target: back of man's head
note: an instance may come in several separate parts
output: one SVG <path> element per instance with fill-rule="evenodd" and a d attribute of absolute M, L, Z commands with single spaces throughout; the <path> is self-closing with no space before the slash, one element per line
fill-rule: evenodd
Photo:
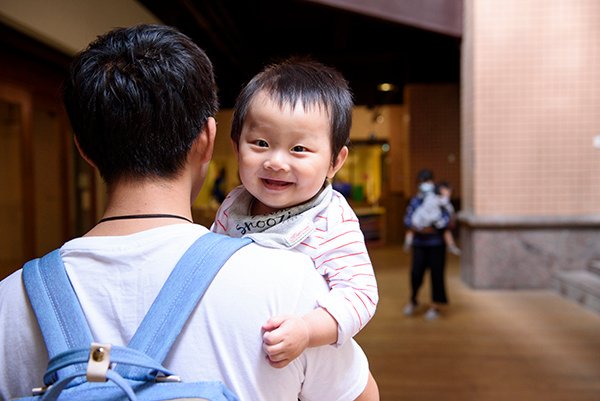
<path fill-rule="evenodd" d="M 433 181 L 434 177 L 433 172 L 430 170 L 425 168 L 418 171 L 417 176 L 417 183 L 419 183 L 419 184 L 424 182 Z"/>
<path fill-rule="evenodd" d="M 105 180 L 109 184 L 120 178 L 147 178 L 152 177 L 171 178 L 177 175 L 185 162 L 189 149 L 208 118 L 216 114 L 218 107 L 215 81 L 211 62 L 206 55 L 190 38 L 171 27 L 159 25 L 141 25 L 127 28 L 118 28 L 99 37 L 74 58 L 68 77 L 64 85 L 64 103 L 81 150 L 89 160 L 93 162 Z"/>

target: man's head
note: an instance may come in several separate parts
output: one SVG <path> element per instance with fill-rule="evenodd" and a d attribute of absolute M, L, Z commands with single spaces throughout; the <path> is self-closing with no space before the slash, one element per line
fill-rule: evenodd
<path fill-rule="evenodd" d="M 418 188 L 421 193 L 428 193 L 433 192 L 435 188 L 433 172 L 428 169 L 421 169 L 417 174 L 417 180 Z"/>
<path fill-rule="evenodd" d="M 294 108 L 301 104 L 306 111 L 312 109 L 326 113 L 329 117 L 331 132 L 331 159 L 334 164 L 343 147 L 347 145 L 349 141 L 353 103 L 352 96 L 347 82 L 337 70 L 309 59 L 291 58 L 280 63 L 271 65 L 255 76 L 242 90 L 237 99 L 232 122 L 231 139 L 237 146 L 249 109 L 258 94 L 263 92 L 282 108 L 289 107 Z"/>
<path fill-rule="evenodd" d="M 417 184 L 422 184 L 420 183 L 426 182 L 433 181 L 434 177 L 432 171 L 428 169 L 421 169 L 417 174 Z"/>
<path fill-rule="evenodd" d="M 64 101 L 80 150 L 97 168 L 108 185 L 122 178 L 173 178 L 178 174 L 186 161 L 189 150 L 210 117 L 214 116 L 218 109 L 218 103 L 212 65 L 206 54 L 185 35 L 170 27 L 158 25 L 140 25 L 128 28 L 119 28 L 99 37 L 74 59 L 64 87 Z"/>

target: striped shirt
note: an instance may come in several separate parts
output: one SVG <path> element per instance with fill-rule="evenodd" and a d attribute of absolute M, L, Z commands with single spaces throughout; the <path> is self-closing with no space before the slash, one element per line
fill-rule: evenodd
<path fill-rule="evenodd" d="M 327 185 L 319 195 L 315 197 L 309 205 L 300 209 L 298 214 L 291 208 L 266 216 L 248 216 L 252 197 L 241 185 L 231 192 L 218 210 L 216 218 L 211 230 L 215 232 L 235 236 L 250 236 L 255 242 L 269 247 L 293 249 L 311 257 L 315 268 L 325 279 L 330 289 L 329 294 L 318 300 L 318 304 L 329 312 L 338 322 L 338 345 L 343 344 L 361 330 L 373 316 L 378 302 L 378 290 L 373 268 L 367 250 L 357 216 L 342 195 Z"/>

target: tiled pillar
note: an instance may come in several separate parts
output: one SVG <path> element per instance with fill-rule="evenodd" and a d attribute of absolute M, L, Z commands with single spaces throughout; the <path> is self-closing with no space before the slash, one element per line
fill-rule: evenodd
<path fill-rule="evenodd" d="M 408 170 L 405 179 L 409 184 L 404 186 L 408 189 L 407 194 L 412 196 L 417 190 L 416 176 L 419 170 L 427 168 L 434 172 L 435 182 L 446 181 L 454 188 L 452 198 L 461 198 L 460 167 L 460 155 L 459 86 L 453 83 L 449 84 L 435 83 L 437 84 L 415 84 L 407 85 L 405 95 L 409 118 L 408 130 L 409 138 L 407 142 L 408 158 Z"/>
<path fill-rule="evenodd" d="M 461 242 L 464 249 L 461 266 L 463 280 L 475 288 L 543 288 L 549 286 L 552 275 L 560 270 L 583 269 L 591 258 L 600 256 L 600 149 L 594 146 L 594 138 L 600 134 L 600 2 L 596 0 L 465 0 L 461 96 L 462 130 L 461 139 L 462 185 Z"/>

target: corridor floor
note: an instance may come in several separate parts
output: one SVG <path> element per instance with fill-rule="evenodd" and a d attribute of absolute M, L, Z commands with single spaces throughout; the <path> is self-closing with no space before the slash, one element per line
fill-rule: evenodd
<path fill-rule="evenodd" d="M 600 315 L 585 309 L 550 290 L 473 290 L 460 280 L 458 257 L 451 256 L 448 263 L 447 284 L 451 304 L 437 321 L 427 321 L 422 317 L 426 307 L 422 306 L 414 317 L 406 317 L 401 313 L 408 296 L 409 256 L 398 247 L 377 247 L 370 250 L 379 285 L 380 301 L 376 315 L 356 338 L 366 352 L 370 362 L 371 370 L 379 385 L 382 401 L 600 401 Z M 429 298 L 429 282 L 427 277 L 419 298 L 423 306 Z"/>

